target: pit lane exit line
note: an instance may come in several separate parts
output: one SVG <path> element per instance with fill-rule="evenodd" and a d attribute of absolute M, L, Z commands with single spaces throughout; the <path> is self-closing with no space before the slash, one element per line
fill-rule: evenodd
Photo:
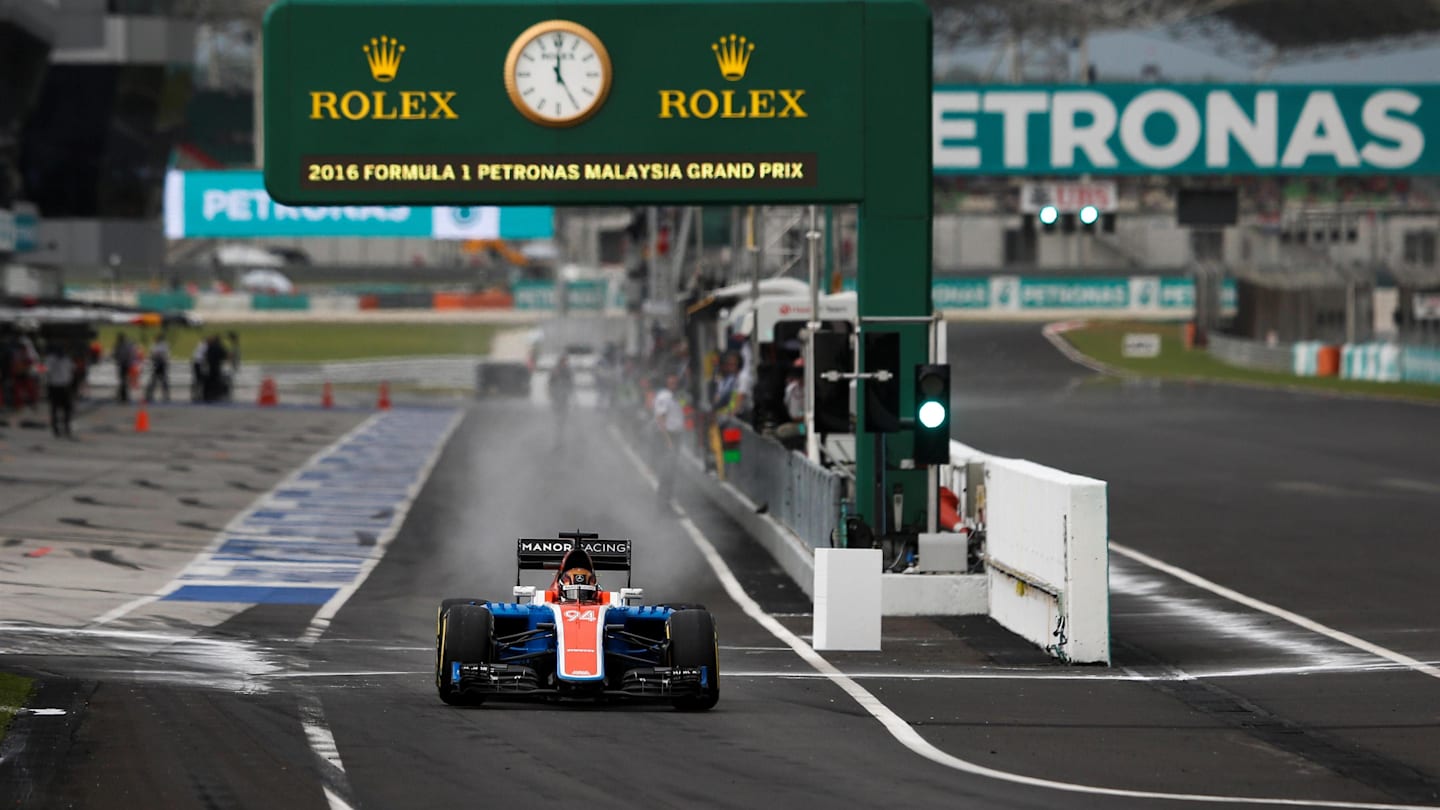
<path fill-rule="evenodd" d="M 1131 790 L 1070 783 L 1002 771 L 974 763 L 943 751 L 929 742 L 906 721 L 848 675 L 837 668 L 798 636 L 764 611 L 749 595 L 716 549 L 676 500 L 671 500 L 680 524 L 710 566 L 729 596 L 746 614 L 847 694 L 873 717 L 899 742 L 914 753 L 940 765 L 969 774 L 1011 783 L 1058 791 L 1129 798 L 1227 804 L 1348 808 L 1356 810 L 1440 810 L 1438 806 L 1230 796 Z M 651 487 L 658 490 L 658 480 L 615 427 L 609 425 L 610 435 Z"/>
<path fill-rule="evenodd" d="M 1440 679 L 1440 668 L 1322 624 L 1316 621 L 1233 590 L 1181 568 L 1169 564 L 1124 545 L 1111 542 L 1109 548 L 1141 564 L 1167 574 L 1226 599 L 1287 621 L 1292 624 L 1425 675 Z"/>

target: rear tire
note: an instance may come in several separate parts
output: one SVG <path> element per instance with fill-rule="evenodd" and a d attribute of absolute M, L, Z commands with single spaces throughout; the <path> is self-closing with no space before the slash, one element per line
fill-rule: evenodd
<path fill-rule="evenodd" d="M 718 701 L 720 689 L 720 671 L 718 665 L 718 637 L 712 615 L 703 609 L 678 610 L 669 617 L 670 663 L 672 667 L 691 668 L 705 668 L 707 675 L 707 684 L 698 695 L 674 698 L 673 703 L 676 709 L 684 711 L 705 711 L 714 707 Z"/>
<path fill-rule="evenodd" d="M 453 663 L 486 663 L 491 657 L 493 617 L 487 607 L 461 603 L 442 610 L 437 648 L 436 684 L 441 700 L 450 705 L 475 705 L 483 702 L 484 696 L 463 693 L 454 688 L 449 677 Z"/>

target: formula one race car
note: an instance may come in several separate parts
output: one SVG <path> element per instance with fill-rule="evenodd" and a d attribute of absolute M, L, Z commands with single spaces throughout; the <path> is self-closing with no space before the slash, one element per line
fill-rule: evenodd
<path fill-rule="evenodd" d="M 713 617 L 703 607 L 691 605 L 642 606 L 643 589 L 628 587 L 632 547 L 629 540 L 602 540 L 595 533 L 561 533 L 558 539 L 519 539 L 517 545 L 517 577 L 513 603 L 466 598 L 444 600 L 438 610 L 436 634 L 436 683 L 441 700 L 452 705 L 475 705 L 489 698 L 517 698 L 667 701 L 680 710 L 705 711 L 716 705 L 719 695 L 718 642 Z M 520 571 L 555 570 L 555 578 L 545 590 L 520 585 Z M 600 590 L 597 573 L 603 571 L 626 571 L 627 587 L 611 592 Z"/>

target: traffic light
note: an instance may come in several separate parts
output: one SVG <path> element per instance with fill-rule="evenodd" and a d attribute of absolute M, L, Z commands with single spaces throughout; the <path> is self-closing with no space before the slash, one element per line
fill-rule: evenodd
<path fill-rule="evenodd" d="M 900 390 L 898 376 L 901 355 L 899 333 L 893 332 L 864 331 L 862 335 L 864 343 L 863 372 L 867 374 L 876 374 L 883 371 L 889 375 L 889 379 L 884 381 L 869 377 L 860 380 L 860 389 L 864 397 L 864 426 L 867 433 L 893 433 L 901 430 L 900 415 Z"/>
<path fill-rule="evenodd" d="M 1078 216 L 1080 224 L 1086 232 L 1093 232 L 1100 218 L 1100 211 L 1096 206 L 1090 205 L 1086 205 L 1080 209 Z"/>
<path fill-rule="evenodd" d="M 850 378 L 843 377 L 834 382 L 827 382 L 821 375 L 834 370 L 847 375 L 854 370 L 853 352 L 849 333 L 826 331 L 819 331 L 813 337 L 813 370 L 815 390 L 814 398 L 816 431 L 821 434 L 848 433 L 853 431 L 851 417 Z"/>
<path fill-rule="evenodd" d="M 917 364 L 915 368 L 915 382 L 914 459 L 917 464 L 944 464 L 949 462 L 950 422 L 950 366 L 943 364 Z"/>
<path fill-rule="evenodd" d="M 1054 231 L 1060 216 L 1058 208 L 1053 205 L 1046 205 L 1041 208 L 1038 213 L 1038 218 L 1047 233 Z"/>

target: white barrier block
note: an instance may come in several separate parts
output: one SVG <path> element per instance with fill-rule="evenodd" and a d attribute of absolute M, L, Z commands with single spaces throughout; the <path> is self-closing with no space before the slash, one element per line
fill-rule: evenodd
<path fill-rule="evenodd" d="M 816 650 L 862 650 L 877 651 L 881 649 L 882 571 L 882 552 L 878 549 L 848 549 L 820 548 L 815 550 L 814 584 L 813 645 Z"/>
<path fill-rule="evenodd" d="M 882 615 L 887 616 L 939 616 L 984 615 L 988 610 L 988 585 L 986 574 L 898 574 L 886 573 L 881 576 L 882 600 Z"/>
<path fill-rule="evenodd" d="M 1105 482 L 1073 475 L 1022 460 L 991 458 L 986 464 L 987 510 L 987 553 L 990 563 L 990 613 L 1001 625 L 1051 651 L 1055 656 L 1077 662 L 1109 663 L 1108 534 Z"/>
<path fill-rule="evenodd" d="M 917 570 L 921 573 L 964 573 L 968 571 L 969 563 L 968 535 L 951 532 L 939 532 L 937 533 L 919 533 L 918 538 L 918 551 Z"/>

